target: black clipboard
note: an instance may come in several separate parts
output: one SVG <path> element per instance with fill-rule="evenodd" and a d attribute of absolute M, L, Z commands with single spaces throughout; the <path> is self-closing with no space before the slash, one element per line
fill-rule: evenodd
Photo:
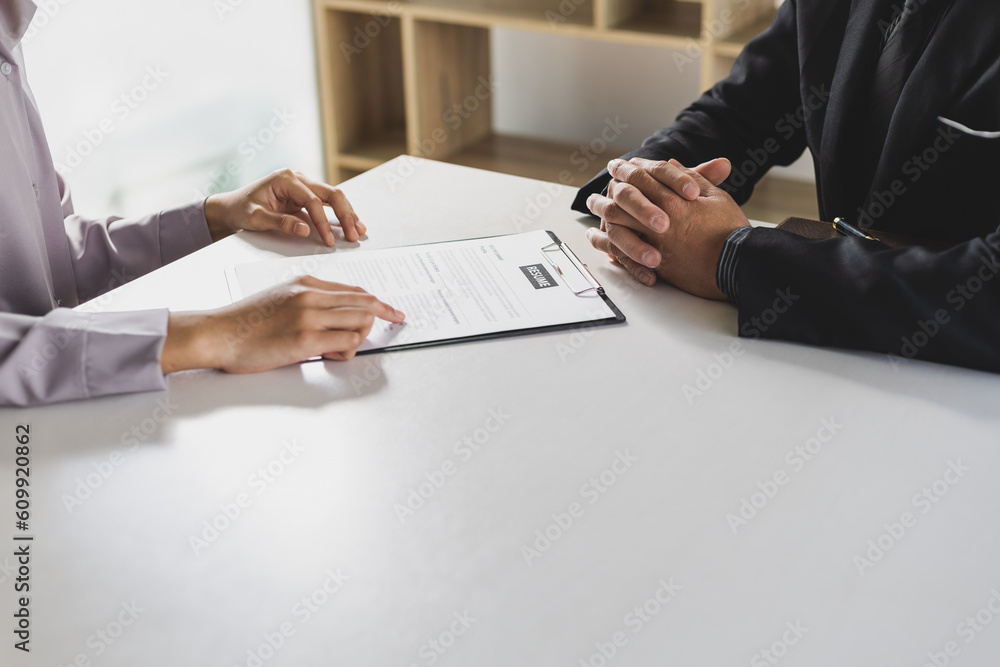
<path fill-rule="evenodd" d="M 626 322 L 626 317 L 607 295 L 603 287 L 586 265 L 576 255 L 569 246 L 562 242 L 554 232 L 545 230 L 553 243 L 539 249 L 543 256 L 551 262 L 551 255 L 557 253 L 567 258 L 571 267 L 578 271 L 583 282 L 579 284 L 580 290 L 571 287 L 567 279 L 567 287 L 575 292 L 577 296 L 593 292 L 597 294 L 612 312 L 615 316 L 602 319 L 494 332 L 428 341 L 400 344 L 369 350 L 359 350 L 355 356 L 363 356 L 412 349 L 417 349 L 472 342 L 493 340 L 534 334 L 558 332 L 580 328 L 588 328 L 618 324 Z M 458 239 L 465 241 L 478 241 L 517 235 L 516 234 Z M 412 244 L 404 247 L 427 246 L 455 242 L 451 240 L 432 243 Z M 556 270 L 565 277 L 567 268 L 558 263 Z"/>
<path fill-rule="evenodd" d="M 596 294 L 612 313 L 610 317 L 484 333 L 424 341 L 408 342 L 372 349 L 358 350 L 356 357 L 412 349 L 416 349 L 521 336 L 532 334 L 554 332 L 624 323 L 627 319 L 607 295 L 603 287 L 584 263 L 578 257 L 554 232 L 546 230 L 550 243 L 539 248 L 540 260 L 545 262 L 562 278 L 566 288 L 571 290 L 578 298 Z M 531 234 L 537 232 L 527 232 L 520 234 L 511 234 L 448 240 L 429 243 L 409 244 L 398 248 L 410 248 L 430 246 L 459 242 L 471 242 Z M 240 288 L 235 266 L 227 269 L 227 277 L 234 302 L 243 297 L 242 292 L 235 292 Z M 307 361 L 323 360 L 321 356 Z"/>

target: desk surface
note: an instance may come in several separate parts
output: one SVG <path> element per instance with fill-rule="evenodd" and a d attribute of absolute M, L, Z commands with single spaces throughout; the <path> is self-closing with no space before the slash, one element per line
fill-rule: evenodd
<path fill-rule="evenodd" d="M 372 232 L 364 249 L 548 228 L 557 233 L 587 262 L 629 319 L 626 325 L 357 358 L 349 363 L 311 363 L 250 377 L 199 371 L 172 376 L 168 392 L 0 413 L 0 431 L 8 443 L 0 462 L 0 506 L 6 555 L 13 535 L 14 424 L 31 424 L 33 492 L 32 652 L 26 661 L 5 631 L 4 664 L 146 665 L 477 665 L 924 665 L 930 653 L 957 665 L 986 665 L 1000 653 L 1000 606 L 999 379 L 993 375 L 915 362 L 895 368 L 885 357 L 737 338 L 734 308 L 693 298 L 664 285 L 649 290 L 632 282 L 584 241 L 585 222 L 570 211 L 571 189 L 530 180 L 407 158 L 393 161 L 343 185 Z M 97 304 L 102 308 L 204 308 L 227 302 L 224 266 L 264 258 L 326 251 L 309 242 L 241 233 L 124 287 Z M 0 609 L 9 620 L 14 604 L 11 557 L 0 558 Z"/>

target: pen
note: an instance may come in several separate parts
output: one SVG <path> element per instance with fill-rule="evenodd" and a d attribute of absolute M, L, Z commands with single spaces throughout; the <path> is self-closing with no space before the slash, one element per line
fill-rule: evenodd
<path fill-rule="evenodd" d="M 837 233 L 845 236 L 849 236 L 873 241 L 880 242 L 878 239 L 851 225 L 842 218 L 838 217 L 832 223 Z"/>

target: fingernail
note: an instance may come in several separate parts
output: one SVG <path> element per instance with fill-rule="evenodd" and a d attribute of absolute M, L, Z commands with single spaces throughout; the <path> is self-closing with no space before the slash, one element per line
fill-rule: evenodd
<path fill-rule="evenodd" d="M 651 268 L 655 268 L 659 265 L 660 261 L 655 252 L 651 251 L 645 254 L 643 258 L 643 263 L 647 266 Z"/>
<path fill-rule="evenodd" d="M 300 222 L 295 224 L 293 230 L 294 234 L 301 236 L 308 236 L 310 232 L 308 226 L 304 223 Z"/>
<path fill-rule="evenodd" d="M 687 184 L 683 189 L 683 195 L 688 199 L 694 200 L 701 194 L 697 187 L 692 184 Z"/>
<path fill-rule="evenodd" d="M 648 286 L 652 286 L 655 282 L 655 278 L 652 273 L 647 272 L 643 272 L 641 278 L 642 282 Z"/>
<path fill-rule="evenodd" d="M 587 203 L 588 207 L 596 200 L 597 196 L 596 194 L 592 194 L 587 198 Z"/>
<path fill-rule="evenodd" d="M 668 220 L 665 216 L 659 215 L 655 215 L 651 220 L 651 227 L 654 231 L 659 232 L 663 232 L 667 231 L 669 224 Z"/>
<path fill-rule="evenodd" d="M 402 319 L 400 320 L 405 319 L 405 314 L 397 309 L 394 309 L 394 312 L 397 318 Z"/>
<path fill-rule="evenodd" d="M 620 165 L 621 161 L 620 159 L 614 159 L 610 161 L 609 162 L 607 166 L 608 170 L 610 171 L 615 169 Z"/>

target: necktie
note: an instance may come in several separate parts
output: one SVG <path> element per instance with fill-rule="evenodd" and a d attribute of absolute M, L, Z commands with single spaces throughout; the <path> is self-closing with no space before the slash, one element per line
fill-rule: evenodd
<path fill-rule="evenodd" d="M 881 152 L 885 144 L 891 120 L 896 110 L 902 91 L 930 36 L 951 0 L 906 0 L 902 11 L 892 16 L 885 31 L 874 74 L 869 100 L 858 147 L 858 160 L 853 174 L 858 194 L 864 198 L 872 186 Z"/>
<path fill-rule="evenodd" d="M 916 63 L 919 59 L 929 36 L 940 17 L 942 6 L 948 4 L 939 0 L 906 0 L 902 12 L 895 17 L 886 32 L 883 47 L 876 66 L 873 83 L 870 114 L 875 138 L 883 143 L 902 91 Z"/>

